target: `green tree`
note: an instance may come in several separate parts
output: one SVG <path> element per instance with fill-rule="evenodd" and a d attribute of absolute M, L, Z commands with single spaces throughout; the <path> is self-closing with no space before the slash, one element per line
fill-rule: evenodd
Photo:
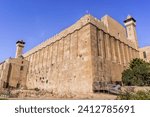
<path fill-rule="evenodd" d="M 133 86 L 137 85 L 135 86 L 150 86 L 150 63 L 144 61 L 144 60 L 137 58 L 135 59 L 133 59 L 130 64 L 128 69 L 124 70 L 122 74 L 122 80 L 125 85 Z"/>

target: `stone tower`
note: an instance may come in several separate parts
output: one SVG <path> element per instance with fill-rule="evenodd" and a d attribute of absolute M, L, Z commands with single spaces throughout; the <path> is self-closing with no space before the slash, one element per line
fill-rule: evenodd
<path fill-rule="evenodd" d="M 138 49 L 138 43 L 136 31 L 136 21 L 132 16 L 128 15 L 126 21 L 125 19 L 124 23 L 126 27 L 127 33 L 127 39 L 128 39 L 134 43 L 135 44 L 135 48 Z"/>
<path fill-rule="evenodd" d="M 23 40 L 20 40 L 16 42 L 16 58 L 18 58 L 23 54 L 23 50 L 25 43 Z"/>

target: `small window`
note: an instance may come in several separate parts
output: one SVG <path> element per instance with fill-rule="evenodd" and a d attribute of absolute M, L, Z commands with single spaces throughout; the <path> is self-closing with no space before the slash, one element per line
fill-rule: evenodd
<path fill-rule="evenodd" d="M 20 69 L 22 71 L 24 67 L 22 65 Z"/>
<path fill-rule="evenodd" d="M 144 56 L 142 57 L 147 58 L 146 52 L 144 50 L 143 55 Z"/>

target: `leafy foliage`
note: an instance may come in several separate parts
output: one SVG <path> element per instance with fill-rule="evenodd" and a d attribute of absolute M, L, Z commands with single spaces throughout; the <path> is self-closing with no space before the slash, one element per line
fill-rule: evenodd
<path fill-rule="evenodd" d="M 125 85 L 132 86 L 130 85 L 134 86 L 136 85 L 137 86 L 150 86 L 150 63 L 144 61 L 144 60 L 136 58 L 137 59 L 133 59 L 130 64 L 128 69 L 124 70 L 122 74 L 122 80 Z"/>
<path fill-rule="evenodd" d="M 119 100 L 150 100 L 150 91 L 138 91 L 137 93 L 129 92 L 127 90 L 127 92 L 120 94 L 118 97 Z"/>

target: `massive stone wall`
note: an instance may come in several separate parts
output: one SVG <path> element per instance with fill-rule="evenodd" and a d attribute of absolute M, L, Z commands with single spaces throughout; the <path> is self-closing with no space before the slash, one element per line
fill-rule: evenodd
<path fill-rule="evenodd" d="M 150 62 L 150 46 L 148 46 L 146 47 L 140 48 L 140 57 L 145 60 L 145 61 Z"/>
<path fill-rule="evenodd" d="M 81 29 L 81 28 L 89 23 L 91 23 L 95 25 L 101 29 L 102 29 L 107 32 L 107 29 L 102 22 L 98 19 L 97 19 L 94 17 L 90 15 L 86 15 L 83 17 L 74 24 L 61 32 L 58 34 L 50 38 L 44 42 L 35 47 L 27 52 L 22 56 L 26 57 L 31 56 L 31 54 L 35 53 L 34 52 L 38 51 L 43 48 L 51 44 L 52 43 L 56 42 L 56 41 L 61 39 L 67 36 L 67 35 L 72 33 L 76 31 L 77 30 Z"/>
<path fill-rule="evenodd" d="M 123 42 L 121 39 L 118 39 L 105 32 L 94 25 L 91 26 L 91 30 L 92 52 L 92 63 L 94 75 L 93 80 L 94 84 L 96 84 L 98 82 L 112 83 L 117 81 L 121 82 L 121 75 L 122 71 L 126 68 L 131 60 L 135 58 L 139 58 L 139 51 Z"/>
<path fill-rule="evenodd" d="M 91 92 L 92 90 L 92 82 L 91 61 L 91 52 L 90 27 L 91 26 L 87 25 L 80 29 L 73 32 L 73 33 L 69 34 L 65 37 L 64 37 L 49 45 L 32 54 L 26 58 L 29 62 L 30 60 L 30 65 L 27 80 L 27 87 L 29 88 L 33 88 L 46 89 L 46 90 L 61 94 L 69 93 L 74 92 L 74 93 L 79 92 L 77 93 L 85 92 L 83 93 Z"/>
<path fill-rule="evenodd" d="M 93 91 L 93 84 L 96 82 L 104 82 L 108 83 L 117 81 L 121 81 L 121 73 L 123 69 L 127 66 L 130 60 L 134 58 L 139 57 L 139 51 L 135 49 L 133 43 L 126 39 L 118 38 L 108 33 L 108 27 L 106 27 L 104 23 L 90 15 L 86 15 L 73 25 L 50 39 L 49 39 L 38 46 L 34 48 L 28 52 L 24 54 L 25 59 L 30 62 L 29 67 L 27 78 L 27 87 L 30 89 L 36 88 L 43 89 L 60 94 L 77 93 L 88 93 Z M 118 31 L 119 29 L 115 30 Z"/>
<path fill-rule="evenodd" d="M 8 59 L 0 65 L 0 86 L 1 88 L 4 87 L 2 88 L 15 87 L 13 88 L 17 87 L 17 84 L 23 87 L 27 86 L 26 85 L 26 80 L 28 68 L 28 61 L 24 60 L 25 59 L 15 58 L 12 58 Z"/>
<path fill-rule="evenodd" d="M 120 37 L 120 39 L 125 43 L 133 48 L 135 48 L 134 43 L 131 41 L 126 38 L 128 37 L 125 37 L 126 34 L 121 34 L 122 33 L 126 33 L 125 30 L 126 29 L 122 27 L 124 26 L 119 26 L 122 24 L 120 24 L 116 21 L 110 17 L 109 16 L 105 16 L 108 18 L 103 18 L 100 20 L 90 15 L 86 15 L 84 16 L 74 24 L 61 32 L 58 34 L 48 39 L 44 42 L 35 47 L 27 52 L 23 55 L 25 57 L 32 56 L 30 55 L 37 51 L 38 51 L 43 48 L 47 46 L 56 41 L 61 39 L 69 34 L 70 34 L 76 31 L 77 30 L 78 30 L 87 24 L 90 23 L 96 26 L 100 29 L 101 29 L 105 32 L 108 33 L 116 38 L 118 38 L 118 33 L 120 33 L 121 39 Z M 110 29 L 115 31 L 112 34 L 112 31 L 108 30 L 108 28 L 112 28 Z M 116 25 L 116 27 L 113 27 L 110 25 Z M 105 25 L 107 24 L 108 21 L 109 25 Z M 109 20 L 107 21 L 104 20 Z M 105 21 L 106 23 L 104 23 Z M 122 37 L 121 35 L 122 35 L 123 35 Z M 115 24 L 114 23 L 115 21 Z"/>
<path fill-rule="evenodd" d="M 2 84 L 4 73 L 5 72 L 3 72 L 5 68 L 5 62 L 1 62 L 3 63 L 0 63 L 0 88 L 4 87 L 3 86 L 3 82 Z"/>
<path fill-rule="evenodd" d="M 119 39 L 120 37 L 121 40 L 125 40 L 127 37 L 126 33 L 126 29 L 120 24 L 115 20 L 109 16 L 107 15 L 106 15 L 100 19 L 102 20 L 102 21 L 107 28 L 108 33 L 115 37 Z"/>
<path fill-rule="evenodd" d="M 138 44 L 138 42 L 135 42 L 138 40 L 131 39 L 129 39 L 128 31 L 127 30 L 127 26 L 126 28 L 123 26 L 117 21 L 111 17 L 107 15 L 105 15 L 105 16 L 101 18 L 101 20 L 104 24 L 106 26 L 107 32 L 108 33 L 112 36 L 120 40 L 126 44 L 132 47 L 133 48 L 134 48 L 138 49 L 136 43 Z M 132 35 L 136 36 L 136 29 L 134 29 L 135 33 L 134 31 L 135 34 Z M 137 37 L 135 38 L 137 39 Z"/>

